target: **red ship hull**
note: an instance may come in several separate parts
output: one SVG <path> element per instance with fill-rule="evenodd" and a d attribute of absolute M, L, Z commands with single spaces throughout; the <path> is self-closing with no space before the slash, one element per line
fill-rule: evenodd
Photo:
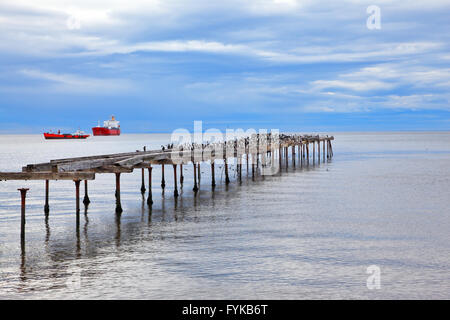
<path fill-rule="evenodd" d="M 91 135 L 82 135 L 64 134 L 45 133 L 44 134 L 45 139 L 85 139 L 89 137 Z"/>
<path fill-rule="evenodd" d="M 119 136 L 121 133 L 120 128 L 113 128 L 111 129 L 103 127 L 93 127 L 92 129 L 94 137 L 95 136 Z"/>

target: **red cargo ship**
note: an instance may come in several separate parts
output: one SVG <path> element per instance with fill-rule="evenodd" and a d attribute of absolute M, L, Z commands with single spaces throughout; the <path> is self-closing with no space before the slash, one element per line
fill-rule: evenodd
<path fill-rule="evenodd" d="M 91 135 L 86 134 L 82 131 L 80 131 L 78 130 L 77 132 L 73 134 L 65 133 L 61 134 L 59 130 L 58 133 L 47 132 L 45 133 L 44 134 L 45 139 L 85 139 L 89 137 Z"/>
<path fill-rule="evenodd" d="M 92 127 L 93 135 L 96 136 L 119 136 L 121 133 L 119 121 L 116 120 L 114 116 L 112 116 L 111 120 L 104 121 L 104 125 L 101 128 L 100 124 L 96 127 Z"/>

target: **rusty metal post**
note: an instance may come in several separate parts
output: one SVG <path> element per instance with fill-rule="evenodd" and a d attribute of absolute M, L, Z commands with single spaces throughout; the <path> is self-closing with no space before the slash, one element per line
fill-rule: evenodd
<path fill-rule="evenodd" d="M 80 210 L 80 180 L 74 180 L 75 185 L 76 189 L 76 213 L 79 214 Z"/>
<path fill-rule="evenodd" d="M 84 205 L 87 206 L 90 204 L 90 200 L 88 194 L 88 181 L 86 180 L 84 180 L 84 187 L 85 193 L 83 201 Z"/>
<path fill-rule="evenodd" d="M 144 195 L 146 191 L 145 183 L 144 178 L 145 180 L 145 170 L 143 167 L 141 170 L 141 189 L 140 189 L 142 194 Z"/>
<path fill-rule="evenodd" d="M 21 195 L 21 242 L 23 246 L 25 239 L 25 228 L 26 220 L 25 215 L 26 201 L 26 197 L 27 191 L 30 189 L 26 188 L 22 188 L 17 190 L 20 191 Z"/>
<path fill-rule="evenodd" d="M 49 214 L 49 184 L 49 180 L 46 180 L 45 183 L 45 201 L 44 210 L 45 216 L 48 216 Z"/>
<path fill-rule="evenodd" d="M 152 170 L 153 168 L 151 166 L 148 168 L 149 178 L 148 195 L 147 203 L 150 207 L 153 203 L 152 196 Z"/>
<path fill-rule="evenodd" d="M 166 184 L 165 183 L 165 177 L 164 164 L 162 164 L 162 175 L 161 186 L 164 190 Z"/>
<path fill-rule="evenodd" d="M 179 196 L 177 184 L 177 171 L 176 173 L 177 165 L 175 164 L 173 164 L 174 178 L 174 197 L 177 198 Z"/>
<path fill-rule="evenodd" d="M 119 214 L 123 212 L 123 210 L 121 204 L 121 199 L 120 182 L 120 177 L 121 173 L 119 172 L 120 173 L 115 173 L 116 177 L 116 214 Z"/>

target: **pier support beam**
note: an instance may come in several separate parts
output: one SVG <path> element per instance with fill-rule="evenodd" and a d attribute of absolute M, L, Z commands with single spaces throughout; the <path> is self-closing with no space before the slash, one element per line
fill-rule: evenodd
<path fill-rule="evenodd" d="M 198 175 L 197 173 L 198 177 L 198 182 L 200 183 L 201 178 L 201 174 L 200 161 L 197 165 L 197 169 Z"/>
<path fill-rule="evenodd" d="M 289 152 L 288 147 L 285 147 L 285 158 L 286 172 L 288 171 L 288 162 Z"/>
<path fill-rule="evenodd" d="M 242 182 L 242 154 L 239 155 L 238 165 L 238 169 L 239 181 Z"/>
<path fill-rule="evenodd" d="M 317 157 L 318 163 L 320 166 L 321 160 L 320 161 L 321 157 L 320 143 L 320 139 L 318 139 L 317 144 L 317 148 L 318 155 Z"/>
<path fill-rule="evenodd" d="M 279 171 L 281 175 L 282 163 L 282 147 L 280 146 L 278 151 L 279 167 L 280 170 Z"/>
<path fill-rule="evenodd" d="M 298 147 L 299 157 L 300 166 L 303 167 L 303 147 L 301 141 Z"/>
<path fill-rule="evenodd" d="M 309 166 L 310 159 L 309 152 L 309 143 L 310 145 L 309 140 L 306 145 L 306 149 L 307 165 Z"/>
<path fill-rule="evenodd" d="M 227 186 L 230 182 L 228 170 L 228 167 L 227 158 L 224 159 L 225 169 L 225 182 Z"/>
<path fill-rule="evenodd" d="M 143 167 L 141 170 L 141 189 L 140 189 L 142 194 L 144 195 L 146 191 L 145 183 L 144 178 L 145 180 L 145 170 Z"/>
<path fill-rule="evenodd" d="M 296 165 L 296 160 L 295 155 L 296 157 L 295 150 L 295 146 L 296 145 L 292 146 L 292 159 L 294 169 Z"/>
<path fill-rule="evenodd" d="M 45 216 L 48 216 L 49 214 L 49 184 L 49 180 L 46 180 L 45 183 L 45 201 L 44 210 Z"/>
<path fill-rule="evenodd" d="M 333 156 L 333 152 L 331 140 L 327 141 L 329 142 L 330 154 L 330 160 Z"/>
<path fill-rule="evenodd" d="M 197 177 L 197 166 L 195 162 L 193 163 L 194 171 L 194 185 L 193 190 L 195 193 L 198 192 L 199 188 L 198 190 Z"/>
<path fill-rule="evenodd" d="M 174 197 L 177 198 L 179 196 L 177 182 L 177 165 L 175 164 L 173 165 L 174 179 Z"/>
<path fill-rule="evenodd" d="M 82 181 L 78 180 L 74 180 L 76 191 L 76 210 L 77 216 L 80 212 L 80 182 Z"/>
<path fill-rule="evenodd" d="M 324 139 L 323 144 L 323 155 L 322 156 L 324 164 L 325 162 L 325 145 L 326 141 Z"/>
<path fill-rule="evenodd" d="M 84 187 L 85 193 L 83 201 L 84 205 L 87 206 L 90 204 L 90 200 L 88 194 L 88 181 L 86 180 L 84 180 Z"/>
<path fill-rule="evenodd" d="M 184 182 L 183 169 L 183 164 L 180 164 L 180 182 L 181 188 L 183 183 Z"/>
<path fill-rule="evenodd" d="M 153 204 L 152 195 L 152 169 L 154 169 L 150 166 L 148 169 L 149 176 L 148 197 L 147 202 L 148 206 L 151 206 Z"/>
<path fill-rule="evenodd" d="M 164 164 L 162 164 L 161 170 L 162 168 L 161 188 L 163 188 L 164 189 L 166 184 L 165 183 L 165 177 Z"/>
<path fill-rule="evenodd" d="M 26 197 L 27 191 L 30 189 L 26 188 L 20 188 L 22 189 L 17 189 L 20 191 L 21 195 L 21 241 L 22 247 L 24 247 L 25 235 L 25 228 L 26 220 L 25 216 L 26 202 Z"/>
<path fill-rule="evenodd" d="M 211 163 L 211 185 L 213 189 L 216 185 L 215 180 L 215 167 L 214 160 L 212 160 Z"/>
<path fill-rule="evenodd" d="M 315 141 L 313 141 L 313 166 L 315 163 L 315 155 L 316 145 Z"/>
<path fill-rule="evenodd" d="M 329 140 L 327 140 L 327 151 L 326 149 L 327 159 L 331 158 L 330 157 L 329 148 Z"/>
<path fill-rule="evenodd" d="M 246 169 L 247 175 L 248 177 L 249 165 L 249 154 L 247 150 L 246 157 Z"/>
<path fill-rule="evenodd" d="M 116 177 L 116 214 L 121 214 L 123 211 L 121 204 L 121 199 L 120 182 L 120 177 L 121 173 L 115 173 Z"/>

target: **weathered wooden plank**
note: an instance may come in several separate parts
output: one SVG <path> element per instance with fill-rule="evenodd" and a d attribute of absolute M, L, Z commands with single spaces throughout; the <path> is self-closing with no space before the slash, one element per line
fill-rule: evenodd
<path fill-rule="evenodd" d="M 134 168 L 125 168 L 117 166 L 109 165 L 108 166 L 104 166 L 102 167 L 85 170 L 84 172 L 89 172 L 102 174 L 103 173 L 132 173 L 134 170 Z"/>
<path fill-rule="evenodd" d="M 56 164 L 57 170 L 59 172 L 71 172 L 80 171 L 98 168 L 114 164 L 118 160 L 115 158 L 111 159 L 107 159 L 89 160 L 62 163 Z"/>
<path fill-rule="evenodd" d="M 65 173 L 43 172 L 0 172 L 0 180 L 60 180 L 95 180 L 95 173 L 80 172 L 72 173 Z"/>

